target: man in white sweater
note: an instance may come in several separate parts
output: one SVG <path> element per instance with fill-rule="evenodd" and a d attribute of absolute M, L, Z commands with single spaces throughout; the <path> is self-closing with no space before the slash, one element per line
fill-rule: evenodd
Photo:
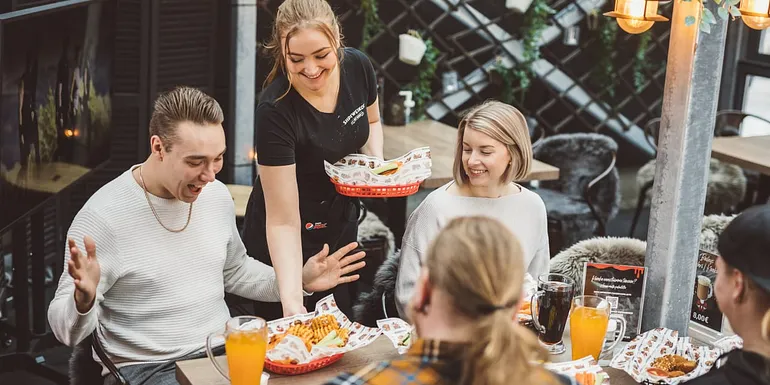
<path fill-rule="evenodd" d="M 214 177 L 221 170 L 225 148 L 222 110 L 213 98 L 196 89 L 181 87 L 159 96 L 150 122 L 151 154 L 143 164 L 134 166 L 96 192 L 75 217 L 68 232 L 68 245 L 65 252 L 67 270 L 62 275 L 48 314 L 50 325 L 57 338 L 68 346 L 75 346 L 95 330 L 108 356 L 131 384 L 176 384 L 172 362 L 202 351 L 207 335 L 222 331 L 230 315 L 224 299 L 225 292 L 260 301 L 280 301 L 274 269 L 248 256 L 236 227 L 233 200 L 227 188 Z M 328 290 L 339 284 L 357 280 L 358 276 L 349 274 L 363 267 L 363 252 L 348 255 L 357 245 L 352 243 L 329 255 L 327 246 L 303 266 L 303 289 L 307 292 Z M 116 383 L 114 376 L 106 375 L 105 384 Z"/>

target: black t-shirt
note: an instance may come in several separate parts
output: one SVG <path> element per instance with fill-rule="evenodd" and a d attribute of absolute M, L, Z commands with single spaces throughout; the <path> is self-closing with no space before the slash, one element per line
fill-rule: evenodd
<path fill-rule="evenodd" d="M 341 65 L 340 88 L 336 109 L 333 113 L 321 113 L 292 88 L 283 99 L 275 101 L 288 87 L 286 76 L 281 76 L 271 83 L 264 92 L 257 109 L 256 116 L 257 129 L 256 136 L 257 157 L 259 165 L 276 166 L 296 164 L 298 187 L 301 201 L 308 194 L 326 198 L 335 190 L 324 169 L 324 160 L 334 163 L 345 156 L 359 151 L 369 138 L 369 126 L 366 108 L 375 102 L 377 96 L 376 81 L 373 67 L 367 57 L 361 52 L 353 48 L 345 48 Z"/>
<path fill-rule="evenodd" d="M 359 152 L 368 139 L 370 130 L 366 108 L 374 103 L 377 97 L 376 79 L 373 66 L 365 54 L 353 48 L 344 48 L 340 70 L 340 89 L 334 113 L 321 113 L 292 88 L 283 98 L 279 99 L 290 88 L 286 75 L 280 75 L 264 90 L 256 111 L 256 150 L 258 164 L 268 166 L 279 166 L 295 164 L 303 229 L 303 251 L 309 253 L 317 248 L 319 243 L 329 243 L 330 248 L 355 240 L 355 223 L 357 212 L 351 200 L 338 195 L 324 168 L 324 160 L 334 163 L 349 154 Z M 258 176 L 247 209 L 244 227 L 244 240 L 250 255 L 267 262 L 264 197 L 260 180 Z"/>

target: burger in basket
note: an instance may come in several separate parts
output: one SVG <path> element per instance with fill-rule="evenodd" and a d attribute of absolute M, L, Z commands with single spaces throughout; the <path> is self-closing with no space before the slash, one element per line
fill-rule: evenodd
<path fill-rule="evenodd" d="M 325 161 L 324 166 L 327 174 L 334 184 L 337 191 L 343 195 L 357 197 L 393 197 L 410 195 L 417 191 L 420 184 L 431 175 L 431 167 L 430 148 L 422 147 L 410 151 L 406 154 L 391 160 L 384 160 L 361 154 L 351 154 L 332 164 Z"/>

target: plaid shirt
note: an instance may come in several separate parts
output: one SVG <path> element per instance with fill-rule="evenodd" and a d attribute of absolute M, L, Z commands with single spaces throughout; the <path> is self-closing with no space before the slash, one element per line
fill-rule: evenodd
<path fill-rule="evenodd" d="M 460 379 L 462 366 L 461 357 L 467 346 L 466 344 L 451 343 L 443 341 L 416 339 L 404 358 L 392 361 L 387 361 L 370 364 L 356 373 L 344 373 L 330 381 L 325 385 L 456 385 Z M 555 376 L 557 383 L 570 384 L 571 382 L 565 378 Z M 553 379 L 547 383 L 554 383 Z"/>

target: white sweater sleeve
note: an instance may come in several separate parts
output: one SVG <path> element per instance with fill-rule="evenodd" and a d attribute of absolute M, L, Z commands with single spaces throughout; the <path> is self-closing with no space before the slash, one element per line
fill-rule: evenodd
<path fill-rule="evenodd" d="M 240 237 L 235 220 L 235 215 L 233 210 L 231 225 L 231 237 L 228 243 L 227 255 L 224 268 L 224 284 L 226 292 L 234 294 L 253 300 L 265 302 L 279 302 L 280 300 L 276 275 L 273 268 L 247 255 L 247 251 Z"/>
<path fill-rule="evenodd" d="M 95 213 L 89 210 L 81 210 L 74 219 L 68 231 L 67 237 L 75 241 L 76 245 L 81 252 L 85 254 L 85 247 L 82 241 L 85 235 L 92 237 L 96 245 L 96 253 L 101 272 L 95 302 L 89 311 L 84 314 L 78 312 L 75 304 L 74 295 L 75 288 L 73 279 L 68 272 L 67 263 L 71 257 L 69 248 L 65 243 L 65 251 L 64 268 L 54 297 L 48 308 L 48 320 L 54 334 L 59 341 L 68 346 L 72 347 L 78 344 L 96 328 L 100 311 L 100 304 L 104 299 L 104 295 L 112 286 L 120 276 L 120 269 L 119 256 L 116 236 L 107 224 Z"/>
<path fill-rule="evenodd" d="M 421 260 L 425 258 L 425 253 L 434 237 L 438 234 L 439 228 L 437 214 L 430 196 L 418 206 L 409 218 L 403 239 L 399 267 L 396 281 L 395 296 L 397 309 L 401 318 L 408 321 L 407 308 L 414 293 L 416 283 L 421 273 Z"/>
<path fill-rule="evenodd" d="M 541 199 L 538 199 L 537 205 L 533 204 L 532 206 L 537 208 L 532 215 L 531 220 L 537 223 L 539 239 L 535 245 L 536 250 L 533 258 L 527 268 L 527 270 L 536 281 L 539 275 L 547 273 L 550 271 L 550 250 L 548 232 L 548 225 L 547 214 L 545 206 Z"/>
<path fill-rule="evenodd" d="M 396 306 L 399 313 L 399 317 L 407 321 L 407 309 L 413 295 L 416 283 L 421 273 L 420 259 L 422 258 L 422 252 L 410 244 L 403 243 L 401 251 L 401 257 L 398 272 L 395 292 Z"/>
<path fill-rule="evenodd" d="M 534 257 L 528 266 L 527 270 L 536 281 L 538 276 L 549 272 L 550 264 L 550 251 L 547 230 L 544 230 L 543 235 L 538 245 L 538 249 L 535 253 Z"/>

